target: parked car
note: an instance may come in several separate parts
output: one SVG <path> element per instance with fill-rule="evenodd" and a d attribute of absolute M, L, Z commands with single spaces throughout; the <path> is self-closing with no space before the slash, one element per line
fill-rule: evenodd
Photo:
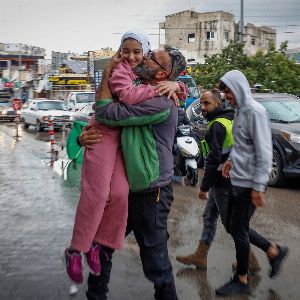
<path fill-rule="evenodd" d="M 72 122 L 77 121 L 86 122 L 87 124 L 94 113 L 94 106 L 95 102 L 90 102 L 85 106 L 79 109 L 78 111 L 74 112 L 73 116 L 71 118 Z"/>
<path fill-rule="evenodd" d="M 64 122 L 66 126 L 70 127 L 71 123 L 70 120 L 73 112 L 68 111 L 66 106 L 64 102 L 60 100 L 38 99 L 29 99 L 23 106 L 21 110 L 21 120 L 24 124 L 24 128 L 28 128 L 30 124 L 36 126 L 39 131 L 43 131 L 46 128 L 48 128 L 48 124 L 51 117 L 53 118 L 54 128 L 61 128 Z"/>
<path fill-rule="evenodd" d="M 185 105 L 185 109 L 187 109 L 191 103 L 193 103 L 195 100 L 200 98 L 200 95 L 196 84 L 194 80 L 191 76 L 187 75 L 180 75 L 178 78 L 178 80 L 184 83 L 188 88 L 188 93 Z"/>
<path fill-rule="evenodd" d="M 264 93 L 266 94 L 257 93 L 253 94 L 254 99 L 261 103 L 266 109 L 269 114 L 271 123 L 273 146 L 273 161 L 272 172 L 269 184 L 271 186 L 280 186 L 285 182 L 287 178 L 296 177 L 300 178 L 300 98 L 286 94 L 272 93 Z"/>
<path fill-rule="evenodd" d="M 70 94 L 68 96 L 66 103 L 68 110 L 73 111 L 77 111 L 88 104 L 92 102 L 95 102 L 95 94 L 94 92 L 90 92 L 85 91 L 81 92 L 70 92 Z"/>
<path fill-rule="evenodd" d="M 12 106 L 12 101 L 11 103 L 10 97 L 11 97 L 9 92 L 1 91 L 0 94 L 0 120 L 5 121 L 14 121 L 16 114 Z"/>
<path fill-rule="evenodd" d="M 278 186 L 283 185 L 287 178 L 300 178 L 300 100 L 298 97 L 286 94 L 274 93 L 252 93 L 253 98 L 265 107 L 270 116 L 273 146 L 273 160 L 272 171 L 269 183 L 270 186 Z M 193 103 L 187 110 L 187 115 L 193 124 L 200 139 L 203 139 L 207 130 L 207 123 L 201 114 L 201 108 L 198 100 Z M 226 101 L 222 104 L 226 107 Z"/>

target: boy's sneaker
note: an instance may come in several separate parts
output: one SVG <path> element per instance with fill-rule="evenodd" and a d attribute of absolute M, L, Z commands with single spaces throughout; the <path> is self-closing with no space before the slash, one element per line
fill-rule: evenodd
<path fill-rule="evenodd" d="M 83 275 L 82 258 L 80 253 L 75 251 L 71 253 L 70 253 L 68 248 L 66 248 L 64 252 L 64 259 L 66 267 L 67 273 L 71 280 L 78 284 L 84 283 L 83 282 Z"/>
<path fill-rule="evenodd" d="M 100 258 L 99 253 L 100 255 L 100 245 L 96 243 L 93 243 L 90 249 L 86 254 L 86 260 L 89 267 L 94 274 L 99 274 L 101 270 Z"/>
<path fill-rule="evenodd" d="M 270 263 L 271 267 L 271 272 L 270 270 L 269 276 L 270 278 L 274 278 L 279 272 L 281 268 L 282 264 L 284 260 L 287 256 L 288 252 L 288 248 L 289 247 L 276 245 L 279 251 L 277 256 L 275 258 L 271 259 L 269 258 Z"/>
<path fill-rule="evenodd" d="M 245 284 L 240 281 L 237 275 L 234 275 L 234 276 L 228 283 L 216 290 L 216 294 L 219 295 L 224 296 L 228 296 L 242 294 L 250 294 L 249 284 Z"/>

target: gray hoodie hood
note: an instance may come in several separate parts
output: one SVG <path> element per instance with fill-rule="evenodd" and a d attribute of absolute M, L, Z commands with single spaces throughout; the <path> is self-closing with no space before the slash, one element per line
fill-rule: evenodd
<path fill-rule="evenodd" d="M 244 74 L 240 71 L 236 70 L 233 70 L 228 72 L 220 79 L 232 92 L 233 93 L 237 103 L 237 107 L 241 108 L 250 104 L 254 99 L 252 98 L 250 86 L 248 81 Z"/>

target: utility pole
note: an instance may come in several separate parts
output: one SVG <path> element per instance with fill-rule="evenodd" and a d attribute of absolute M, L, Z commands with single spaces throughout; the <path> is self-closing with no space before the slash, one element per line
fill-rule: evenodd
<path fill-rule="evenodd" d="M 158 47 L 160 47 L 160 37 L 161 29 L 159 24 L 159 28 L 158 41 Z"/>
<path fill-rule="evenodd" d="M 18 58 L 18 71 L 19 75 L 18 73 L 19 79 L 18 77 L 19 82 L 21 82 L 20 77 L 21 79 L 22 62 L 22 55 L 23 54 L 19 53 Z M 19 86 L 18 95 L 19 98 L 22 99 L 22 95 L 21 86 Z"/>
<path fill-rule="evenodd" d="M 241 43 L 243 42 L 244 32 L 244 2 L 245 1 L 241 0 L 240 15 L 240 34 L 239 39 Z"/>
<path fill-rule="evenodd" d="M 88 51 L 87 60 L 87 83 L 89 86 L 90 82 L 90 51 Z"/>

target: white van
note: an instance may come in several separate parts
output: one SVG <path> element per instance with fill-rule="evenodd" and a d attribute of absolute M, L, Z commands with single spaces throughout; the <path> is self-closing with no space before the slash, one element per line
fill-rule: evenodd
<path fill-rule="evenodd" d="M 67 106 L 68 110 L 73 111 L 77 111 L 91 102 L 95 102 L 95 93 L 93 92 L 81 91 L 83 92 L 70 92 L 67 99 Z"/>

